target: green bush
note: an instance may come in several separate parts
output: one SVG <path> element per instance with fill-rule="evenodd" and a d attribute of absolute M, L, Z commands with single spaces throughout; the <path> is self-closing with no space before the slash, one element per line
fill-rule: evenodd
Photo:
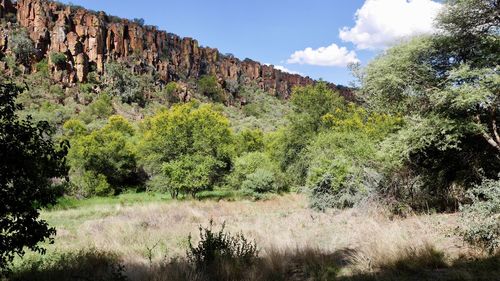
<path fill-rule="evenodd" d="M 220 182 L 230 169 L 233 145 L 233 138 L 229 126 L 229 122 L 222 114 L 218 112 L 210 105 L 204 105 L 198 106 L 194 103 L 174 105 L 171 110 L 161 112 L 144 122 L 144 132 L 140 148 L 143 161 L 149 173 L 156 178 L 162 178 L 166 180 L 165 184 L 156 183 L 155 185 L 170 193 L 175 197 L 178 193 L 195 195 L 199 191 L 210 189 Z"/>
<path fill-rule="evenodd" d="M 258 169 L 251 174 L 247 175 L 245 180 L 241 184 L 243 190 L 251 191 L 253 193 L 261 194 L 271 192 L 277 190 L 275 183 L 275 177 L 274 173 L 268 170 L 262 169 Z"/>
<path fill-rule="evenodd" d="M 94 249 L 84 250 L 73 253 L 63 253 L 57 252 L 51 253 L 46 256 L 35 255 L 28 257 L 13 267 L 12 274 L 8 280 L 15 281 L 22 281 L 26 280 L 37 281 L 43 281 L 62 280 L 64 281 L 77 280 L 114 281 L 123 281 L 127 280 L 124 271 L 124 267 L 117 256 L 113 254 L 98 251 Z"/>
<path fill-rule="evenodd" d="M 118 97 L 125 103 L 135 103 L 144 104 L 144 98 L 149 89 L 154 84 L 150 81 L 151 77 L 145 74 L 143 75 L 137 75 L 124 64 L 113 63 L 105 64 L 105 70 L 104 81 L 106 86 L 106 92 Z"/>
<path fill-rule="evenodd" d="M 264 134 L 262 130 L 258 129 L 244 129 L 238 133 L 235 137 L 235 149 L 237 154 L 240 155 L 250 152 L 262 151 L 264 148 Z"/>
<path fill-rule="evenodd" d="M 222 224 L 220 230 L 216 231 L 213 228 L 214 224 L 212 219 L 208 228 L 199 227 L 200 240 L 196 246 L 193 246 L 191 234 L 188 238 L 189 246 L 187 253 L 187 256 L 190 263 L 194 264 L 196 268 L 204 271 L 212 269 L 212 266 L 226 262 L 243 266 L 250 266 L 255 262 L 258 256 L 258 250 L 255 242 L 249 241 L 241 232 L 233 236 L 229 233 L 225 232 L 225 223 Z"/>
<path fill-rule="evenodd" d="M 138 185 L 142 183 L 141 171 L 138 167 L 135 145 L 133 138 L 135 131 L 131 125 L 122 116 L 112 116 L 104 127 L 86 134 L 86 129 L 82 125 L 75 122 L 68 123 L 64 126 L 66 130 L 66 137 L 70 139 L 71 148 L 68 154 L 68 162 L 70 166 L 70 178 L 82 195 L 86 196 L 97 195 L 106 195 L 119 193 L 124 187 Z"/>
<path fill-rule="evenodd" d="M 256 195 L 260 193 L 273 192 L 282 192 L 287 189 L 287 185 L 283 176 L 277 167 L 265 153 L 261 152 L 252 152 L 243 155 L 235 159 L 233 171 L 228 175 L 227 182 L 228 186 L 233 189 L 238 190 L 242 189 Z"/>
<path fill-rule="evenodd" d="M 226 102 L 228 99 L 224 91 L 221 87 L 217 80 L 217 77 L 209 75 L 205 75 L 200 78 L 198 82 L 198 89 L 199 93 L 210 98 L 212 101 L 217 102 Z"/>
<path fill-rule="evenodd" d="M 465 205 L 461 208 L 462 214 L 462 234 L 467 242 L 480 247 L 492 254 L 500 248 L 500 180 L 495 180 L 485 179 L 481 185 L 478 185 L 468 191 L 468 198 L 473 202 L 469 205 Z"/>
<path fill-rule="evenodd" d="M 106 175 L 101 174 L 97 174 L 92 171 L 83 171 L 81 175 L 73 174 L 72 179 L 73 177 L 73 183 L 77 188 L 74 193 L 79 194 L 86 196 L 96 195 L 97 196 L 109 196 L 114 194 L 114 190 L 107 181 Z"/>
<path fill-rule="evenodd" d="M 12 32 L 12 33 L 9 39 L 9 46 L 15 56 L 17 62 L 27 65 L 31 62 L 31 58 L 36 52 L 33 42 L 29 37 L 25 30 L 16 30 Z"/>
<path fill-rule="evenodd" d="M 65 54 L 60 52 L 55 52 L 50 54 L 50 59 L 53 64 L 59 67 L 61 67 L 65 65 L 67 61 L 67 58 Z"/>

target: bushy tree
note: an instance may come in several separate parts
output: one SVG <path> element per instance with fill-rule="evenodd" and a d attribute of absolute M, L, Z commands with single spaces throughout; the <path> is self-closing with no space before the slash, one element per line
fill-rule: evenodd
<path fill-rule="evenodd" d="M 287 173 L 294 177 L 294 182 L 299 185 L 304 184 L 307 171 L 307 164 L 304 160 L 304 150 L 310 141 L 323 127 L 322 118 L 326 115 L 342 109 L 346 106 L 344 99 L 337 93 L 328 87 L 326 83 L 321 82 L 314 86 L 298 87 L 294 89 L 290 100 L 293 110 L 287 117 L 290 124 L 281 131 L 274 142 L 275 146 L 271 149 L 274 158 L 279 164 L 282 171 Z"/>
<path fill-rule="evenodd" d="M 467 241 L 486 250 L 492 254 L 500 248 L 500 181 L 496 180 L 485 179 L 482 183 L 469 190 L 467 195 L 472 203 L 462 206 L 462 233 L 466 241 Z"/>
<path fill-rule="evenodd" d="M 227 98 L 224 91 L 221 87 L 215 76 L 211 75 L 205 75 L 200 78 L 198 82 L 198 91 L 203 95 L 208 97 L 212 100 L 216 102 L 226 102 Z"/>
<path fill-rule="evenodd" d="M 496 125 L 500 120 L 497 113 L 500 108 L 499 89 L 500 82 L 498 66 L 500 59 L 498 52 L 498 1 L 480 0 L 455 0 L 447 2 L 437 24 L 445 31 L 441 34 L 417 38 L 392 48 L 376 59 L 367 67 L 363 76 L 363 90 L 367 97 L 368 104 L 375 110 L 405 115 L 406 125 L 399 133 L 387 140 L 384 146 L 386 155 L 393 159 L 391 175 L 397 175 L 398 171 L 407 170 L 419 177 L 420 186 L 410 185 L 408 191 L 402 193 L 411 195 L 407 201 L 422 206 L 432 205 L 440 209 L 455 208 L 459 202 L 465 199 L 465 189 L 481 181 L 482 177 L 495 178 L 500 170 L 500 133 Z M 417 192 L 425 200 L 417 201 L 413 197 Z M 396 186 L 390 182 L 386 186 Z M 396 176 L 396 182 L 402 181 Z"/>
<path fill-rule="evenodd" d="M 285 191 L 287 187 L 283 175 L 277 166 L 265 152 L 249 152 L 235 159 L 234 163 L 234 167 L 231 173 L 228 177 L 228 184 L 232 189 L 239 190 L 243 190 L 252 194 L 257 195 L 261 193 L 274 192 L 280 192 Z"/>
<path fill-rule="evenodd" d="M 210 105 L 197 106 L 194 102 L 175 106 L 170 110 L 161 112 L 146 121 L 144 134 L 141 147 L 141 152 L 146 166 L 152 175 L 159 177 L 163 180 L 155 183 L 164 191 L 168 191 L 175 197 L 180 193 L 193 195 L 200 191 L 212 188 L 215 184 L 219 183 L 222 178 L 230 169 L 232 152 L 232 136 L 229 126 L 229 121 Z"/>
<path fill-rule="evenodd" d="M 55 52 L 50 54 L 50 60 L 54 65 L 59 66 L 63 66 L 66 64 L 67 60 L 67 58 L 65 54 L 60 52 Z"/>
<path fill-rule="evenodd" d="M 36 50 L 34 47 L 33 41 L 30 39 L 26 31 L 21 29 L 18 29 L 13 31 L 9 39 L 9 47 L 14 54 L 17 62 L 26 65 L 30 64 L 33 55 L 35 54 Z"/>
<path fill-rule="evenodd" d="M 101 196 L 106 195 L 115 194 L 121 191 L 124 187 L 136 185 L 141 183 L 140 171 L 137 164 L 136 150 L 133 139 L 135 132 L 133 128 L 126 119 L 120 116 L 111 116 L 105 126 L 98 130 L 88 133 L 84 125 L 75 121 L 71 120 L 66 123 L 64 127 L 71 143 L 71 148 L 68 155 L 68 161 L 71 167 L 70 174 L 71 180 L 77 187 L 77 192 L 82 193 L 86 196 L 95 195 Z"/>
<path fill-rule="evenodd" d="M 264 148 L 264 134 L 262 130 L 258 129 L 244 129 L 235 136 L 235 149 L 238 155 L 241 155 L 245 153 L 250 152 L 262 151 Z"/>
<path fill-rule="evenodd" d="M 21 90 L 12 84 L 1 84 L 0 89 L 0 271 L 5 270 L 15 255 L 23 255 L 26 248 L 43 253 L 44 249 L 37 244 L 55 233 L 54 229 L 49 227 L 45 221 L 39 219 L 39 209 L 55 202 L 56 193 L 51 182 L 53 178 L 65 176 L 66 170 L 64 160 L 66 152 L 64 148 L 56 149 L 51 138 L 51 130 L 46 122 L 33 123 L 29 118 L 22 120 L 17 116 L 17 111 L 21 108 L 15 104 L 15 98 Z"/>
<path fill-rule="evenodd" d="M 106 87 L 106 91 L 113 95 L 121 98 L 122 102 L 127 103 L 131 103 L 135 102 L 140 104 L 144 104 L 144 98 L 149 90 L 148 88 L 153 84 L 148 75 L 136 75 L 124 64 L 110 63 L 105 65 L 105 72 L 104 79 Z"/>

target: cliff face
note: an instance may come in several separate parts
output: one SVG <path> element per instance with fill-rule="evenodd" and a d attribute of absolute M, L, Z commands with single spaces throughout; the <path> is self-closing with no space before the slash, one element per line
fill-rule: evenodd
<path fill-rule="evenodd" d="M 79 8 L 75 8 L 44 0 L 20 0 L 13 4 L 10 0 L 1 0 L 0 9 L 0 17 L 5 17 L 9 14 L 17 14 L 17 23 L 28 31 L 30 38 L 34 41 L 37 52 L 33 63 L 48 57 L 51 70 L 55 79 L 68 84 L 86 81 L 88 73 L 93 70 L 102 75 L 106 61 L 133 61 L 137 72 L 154 72 L 161 82 L 195 79 L 207 74 L 215 75 L 221 84 L 231 81 L 237 81 L 241 83 L 254 83 L 271 94 L 287 98 L 294 86 L 314 84 L 314 80 L 308 77 L 286 73 L 269 66 L 250 60 L 241 61 L 231 56 L 224 56 L 217 49 L 199 46 L 197 41 L 190 38 L 184 38 L 131 21 L 109 16 L 102 12 L 94 12 Z M 52 53 L 64 53 L 68 60 L 66 65 L 55 65 L 50 61 Z M 0 29 L 0 50 L 6 51 L 9 31 Z M 332 88 L 337 88 L 332 84 Z"/>

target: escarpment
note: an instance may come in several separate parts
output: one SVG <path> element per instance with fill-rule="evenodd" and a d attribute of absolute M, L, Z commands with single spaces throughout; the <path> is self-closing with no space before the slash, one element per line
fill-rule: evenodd
<path fill-rule="evenodd" d="M 176 35 L 159 30 L 155 27 L 145 26 L 137 21 L 132 21 L 107 15 L 103 12 L 90 11 L 80 7 L 74 7 L 44 0 L 20 0 L 16 2 L 2 0 L 0 6 L 0 17 L 4 20 L 0 32 L 0 56 L 8 52 L 10 27 L 16 24 L 26 29 L 36 49 L 25 72 L 35 71 L 34 64 L 46 58 L 53 78 L 61 83 L 72 84 L 86 81 L 90 72 L 103 73 L 107 62 L 115 61 L 132 63 L 136 72 L 145 72 L 154 73 L 160 83 L 172 81 L 185 81 L 199 78 L 204 75 L 214 75 L 222 85 L 233 81 L 245 84 L 254 83 L 271 94 L 284 98 L 289 96 L 293 87 L 314 84 L 315 80 L 300 75 L 283 72 L 270 65 L 265 65 L 249 59 L 240 60 L 230 55 L 223 55 L 216 48 L 200 47 L 197 41 L 191 38 L 182 38 Z M 63 53 L 67 59 L 65 63 L 51 61 L 54 53 Z M 350 92 L 344 88 L 331 84 L 332 88 L 340 89 L 346 97 Z"/>

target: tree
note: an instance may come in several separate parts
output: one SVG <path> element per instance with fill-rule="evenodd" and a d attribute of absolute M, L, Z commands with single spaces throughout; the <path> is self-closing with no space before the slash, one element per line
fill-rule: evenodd
<path fill-rule="evenodd" d="M 146 121 L 144 134 L 141 144 L 141 153 L 147 169 L 157 180 L 153 181 L 158 189 L 170 192 L 174 198 L 179 194 L 190 194 L 194 196 L 197 192 L 211 188 L 220 181 L 229 170 L 231 165 L 232 147 L 233 138 L 229 126 L 229 122 L 222 114 L 218 112 L 210 105 L 196 106 L 193 102 L 188 104 L 176 105 L 170 110 L 161 112 Z"/>
<path fill-rule="evenodd" d="M 362 89 L 367 98 L 368 104 L 375 110 L 405 115 L 406 126 L 385 142 L 385 153 L 394 160 L 391 173 L 403 170 L 408 170 L 417 175 L 421 184 L 416 187 L 412 184 L 408 193 L 412 198 L 408 201 L 414 205 L 419 195 L 422 199 L 420 207 L 432 205 L 441 209 L 457 207 L 457 203 L 465 199 L 464 190 L 481 181 L 483 177 L 495 179 L 500 171 L 500 134 L 497 125 L 500 120 L 497 113 L 500 109 L 500 76 L 498 65 L 500 58 L 498 51 L 498 28 L 499 16 L 498 1 L 484 0 L 453 0 L 447 2 L 437 24 L 445 31 L 436 35 L 416 38 L 390 49 L 371 63 L 365 70 Z"/>
<path fill-rule="evenodd" d="M 25 30 L 14 30 L 10 38 L 9 47 L 15 55 L 16 61 L 22 64 L 27 65 L 31 62 L 31 57 L 35 54 L 36 50 L 34 47 L 33 41 L 30 39 Z"/>
<path fill-rule="evenodd" d="M 291 97 L 291 102 L 293 110 L 287 117 L 289 120 L 289 125 L 282 130 L 278 135 L 278 140 L 274 141 L 276 145 L 272 150 L 273 157 L 279 164 L 282 171 L 293 176 L 295 184 L 304 184 L 307 171 L 307 162 L 304 161 L 304 150 L 310 141 L 323 127 L 322 118 L 328 114 L 333 114 L 338 110 L 345 108 L 346 104 L 344 99 L 337 93 L 330 89 L 326 83 L 321 82 L 313 86 L 299 87 L 295 88 Z"/>
<path fill-rule="evenodd" d="M 44 250 L 38 243 L 48 238 L 55 233 L 54 229 L 49 227 L 47 222 L 39 219 L 39 209 L 55 202 L 55 194 L 51 179 L 64 176 L 66 172 L 64 157 L 67 152 L 63 144 L 60 149 L 55 149 L 54 144 L 50 136 L 52 132 L 47 122 L 33 123 L 30 119 L 20 120 L 15 112 L 21 108 L 15 104 L 15 99 L 21 90 L 13 84 L 1 84 L 0 89 L 0 270 L 4 270 L 13 259 L 15 255 L 23 255 L 25 247 L 44 254 Z"/>
<path fill-rule="evenodd" d="M 224 91 L 219 84 L 216 77 L 212 75 L 205 75 L 200 78 L 198 82 L 198 91 L 205 96 L 209 97 L 212 100 L 216 102 L 223 102 L 227 101 L 227 97 L 225 95 Z"/>
<path fill-rule="evenodd" d="M 115 194 L 121 191 L 123 187 L 136 185 L 141 183 L 140 171 L 138 167 L 135 146 L 133 139 L 135 131 L 128 121 L 120 116 L 111 116 L 105 126 L 98 130 L 88 133 L 85 127 L 77 121 L 73 120 L 68 121 L 64 126 L 66 135 L 70 138 L 71 148 L 68 155 L 68 161 L 70 165 L 70 176 L 73 182 L 85 196 L 96 195 L 102 196 L 106 195 Z"/>

